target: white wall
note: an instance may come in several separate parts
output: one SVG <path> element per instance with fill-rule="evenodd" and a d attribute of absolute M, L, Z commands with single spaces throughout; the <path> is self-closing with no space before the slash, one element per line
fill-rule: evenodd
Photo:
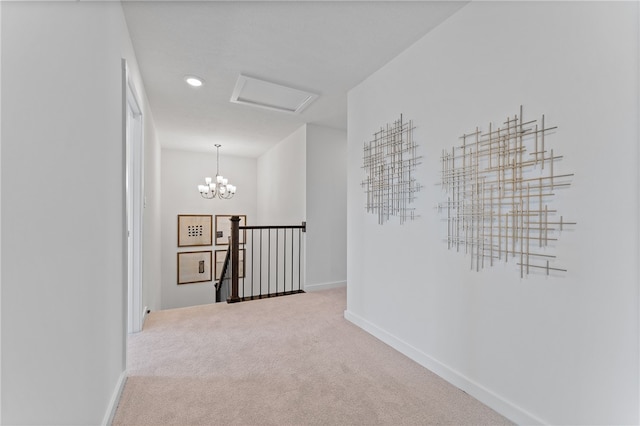
<path fill-rule="evenodd" d="M 308 123 L 306 139 L 306 219 L 307 223 L 306 246 L 306 267 L 305 290 L 318 289 L 345 285 L 347 273 L 346 262 L 346 199 L 347 191 L 346 180 L 347 132 Z"/>
<path fill-rule="evenodd" d="M 126 273 L 125 252 L 123 107 L 121 57 L 126 56 L 127 32 L 120 4 L 109 2 L 59 2 L 51 3 L 15 2 L 2 5 L 2 213 L 2 424 L 97 424 L 107 420 L 123 379 L 125 369 Z"/>
<path fill-rule="evenodd" d="M 307 126 L 304 125 L 257 159 L 257 206 L 258 220 L 257 225 L 296 225 L 305 220 L 306 214 L 306 138 Z"/>
<path fill-rule="evenodd" d="M 247 225 L 256 225 L 256 159 L 220 155 L 220 173 L 238 188 L 236 194 L 231 200 L 209 199 L 201 198 L 196 185 L 203 183 L 206 176 L 215 177 L 216 169 L 216 154 L 211 154 L 163 149 L 161 165 L 162 243 L 162 278 L 161 307 L 165 309 L 211 303 L 215 302 L 214 282 L 197 283 L 177 285 L 177 252 L 188 251 L 216 250 L 216 246 L 196 247 L 177 247 L 177 215 L 182 214 L 209 214 L 214 215 L 247 214 Z M 217 249 L 226 249 L 226 246 L 218 246 Z"/>
<path fill-rule="evenodd" d="M 638 2 L 472 2 L 349 93 L 348 202 L 348 305 L 345 316 L 519 423 L 584 424 L 635 424 L 639 423 L 638 230 Z M 454 145 L 460 135 L 517 113 L 522 103 L 525 117 L 534 118 L 545 113 L 547 122 L 560 128 L 547 141 L 563 158 L 558 167 L 575 175 L 573 183 L 557 200 L 557 209 L 578 222 L 573 232 L 562 232 L 556 253 L 569 272 L 556 278 L 533 275 L 521 280 L 513 265 L 501 265 L 478 273 L 470 271 L 468 257 L 445 249 L 446 223 L 433 207 L 443 199 L 438 183 L 440 149 Z M 402 114 L 416 123 L 415 138 L 424 157 L 416 176 L 423 185 L 416 204 L 420 219 L 401 226 L 393 223 L 380 226 L 364 210 L 362 158 L 362 145 L 381 126 Z"/>
<path fill-rule="evenodd" d="M 270 150 L 258 158 L 258 217 L 260 225 L 297 225 L 303 221 L 307 221 L 307 231 L 304 238 L 304 290 L 309 291 L 345 285 L 346 281 L 346 132 L 312 124 L 305 124 Z"/>

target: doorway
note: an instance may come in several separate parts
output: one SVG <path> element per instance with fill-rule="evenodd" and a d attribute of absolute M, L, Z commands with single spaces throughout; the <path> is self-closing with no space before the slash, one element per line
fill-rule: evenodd
<path fill-rule="evenodd" d="M 143 117 L 133 81 L 131 79 L 127 68 L 126 61 L 123 60 L 123 67 L 126 96 L 125 116 L 126 154 L 126 205 L 127 239 L 127 333 L 135 333 L 141 331 L 144 317 L 142 302 L 142 284 L 143 216 L 144 200 L 143 175 L 144 158 Z"/>

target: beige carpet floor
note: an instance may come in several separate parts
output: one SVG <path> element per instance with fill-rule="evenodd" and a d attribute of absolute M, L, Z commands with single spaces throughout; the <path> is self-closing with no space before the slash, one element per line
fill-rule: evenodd
<path fill-rule="evenodd" d="M 301 294 L 229 305 L 225 303 L 155 312 L 149 315 L 143 331 L 129 337 L 128 352 L 129 375 L 113 423 L 117 425 L 389 425 L 465 424 L 480 425 L 511 424 L 508 420 L 468 395 L 344 319 L 343 312 L 346 306 L 346 292 L 344 288 L 320 292 Z"/>

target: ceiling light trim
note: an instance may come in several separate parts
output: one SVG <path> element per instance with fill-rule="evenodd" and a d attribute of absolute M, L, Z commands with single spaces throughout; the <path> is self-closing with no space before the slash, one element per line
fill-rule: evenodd
<path fill-rule="evenodd" d="M 238 78 L 229 102 L 241 104 L 281 112 L 293 114 L 299 114 L 320 96 L 314 93 L 255 78 L 250 77 L 240 74 Z"/>
<path fill-rule="evenodd" d="M 190 74 L 192 75 L 186 75 L 184 76 L 184 80 L 189 86 L 193 87 L 198 88 L 204 85 L 204 79 L 195 75 Z"/>

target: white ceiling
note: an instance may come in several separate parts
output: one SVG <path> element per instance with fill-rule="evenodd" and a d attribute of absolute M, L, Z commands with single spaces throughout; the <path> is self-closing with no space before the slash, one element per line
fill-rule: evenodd
<path fill-rule="evenodd" d="M 222 144 L 221 154 L 256 157 L 306 123 L 313 123 L 341 129 L 347 129 L 347 92 L 467 3 L 455 1 L 428 1 L 390 2 L 368 1 L 345 2 L 339 1 L 232 2 L 212 1 L 124 1 L 123 8 L 151 107 L 161 145 L 167 148 L 213 152 L 215 143 Z M 300 114 L 277 112 L 229 102 L 239 74 L 319 94 L 318 98 Z M 206 80 L 203 87 L 193 88 L 184 83 L 184 75 L 194 74 Z"/>

